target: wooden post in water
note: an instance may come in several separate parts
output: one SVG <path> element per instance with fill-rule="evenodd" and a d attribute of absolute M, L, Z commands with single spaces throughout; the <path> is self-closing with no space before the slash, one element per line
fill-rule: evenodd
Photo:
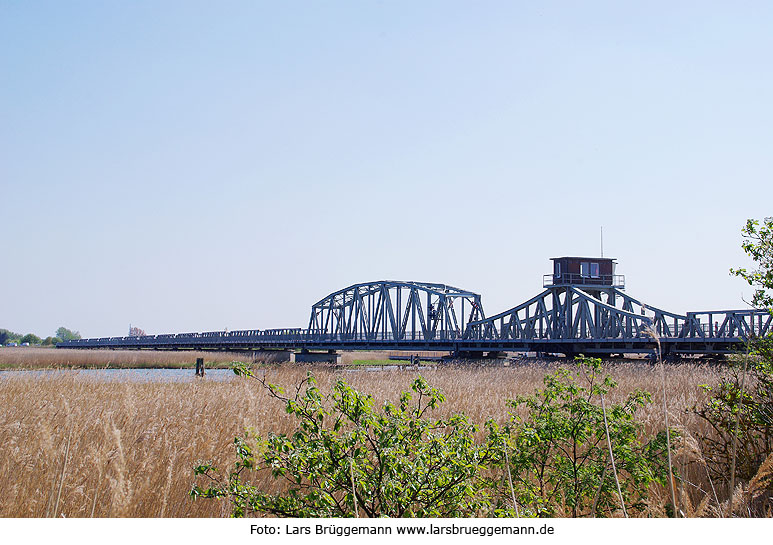
<path fill-rule="evenodd" d="M 196 376 L 201 377 L 205 376 L 204 358 L 197 358 L 196 361 L 196 373 L 195 371 Z"/>

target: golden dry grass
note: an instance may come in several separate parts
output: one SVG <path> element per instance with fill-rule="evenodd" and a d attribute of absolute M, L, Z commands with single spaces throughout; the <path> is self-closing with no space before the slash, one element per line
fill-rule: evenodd
<path fill-rule="evenodd" d="M 178 351 L 146 350 L 98 350 L 76 349 L 57 349 L 53 347 L 0 347 L 0 369 L 80 368 L 193 368 L 197 358 L 204 358 L 208 367 L 228 367 L 233 360 L 273 363 L 288 361 L 287 352 L 270 350 L 244 353 L 182 350 Z M 347 365 L 356 360 L 385 360 L 394 355 L 403 355 L 407 353 L 392 351 L 364 351 L 360 352 L 342 352 L 341 363 Z M 421 357 L 443 356 L 445 352 L 418 351 L 412 353 Z"/>
<path fill-rule="evenodd" d="M 194 367 L 197 358 L 204 358 L 207 366 L 227 367 L 232 360 L 245 358 L 230 352 L 170 351 L 140 350 L 101 350 L 63 349 L 36 347 L 1 347 L 0 352 L 0 369 L 77 368 L 181 368 Z"/>
<path fill-rule="evenodd" d="M 227 503 L 208 500 L 194 501 L 187 496 L 193 481 L 192 467 L 200 460 L 213 460 L 218 467 L 228 468 L 233 461 L 233 438 L 249 428 L 260 434 L 291 431 L 293 425 L 280 404 L 268 397 L 257 382 L 237 377 L 226 383 L 206 379 L 181 383 L 101 382 L 80 377 L 66 370 L 42 375 L 3 373 L 0 379 L 0 482 L 4 491 L 0 509 L 1 517 L 219 517 L 228 515 Z M 442 412 L 464 412 L 477 424 L 491 417 L 501 421 L 507 418 L 506 400 L 541 387 L 542 379 L 554 364 L 437 368 L 421 371 L 431 384 L 442 389 L 447 397 Z M 716 381 L 716 373 L 709 365 L 685 364 L 666 367 L 671 425 L 694 433 L 701 425 L 688 411 L 705 398 L 699 385 Z M 357 388 L 371 393 L 378 402 L 397 399 L 418 373 L 414 371 L 352 371 L 320 367 L 313 369 L 324 391 L 340 376 Z M 635 387 L 653 392 L 653 401 L 640 415 L 648 434 L 663 428 L 662 404 L 658 394 L 659 370 L 642 363 L 618 363 L 608 367 L 620 384 L 609 402 L 619 401 Z M 686 442 L 675 463 L 695 482 L 682 491 L 682 508 L 695 514 L 710 489 L 694 468 L 698 454 L 688 451 Z M 267 370 L 269 381 L 291 387 L 304 377 L 308 367 L 286 365 Z M 658 491 L 655 501 L 667 502 L 666 491 Z"/>
<path fill-rule="evenodd" d="M 391 356 L 400 356 L 405 357 L 411 354 L 421 357 L 441 357 L 448 354 L 447 352 L 421 351 L 413 351 L 409 352 L 401 351 L 345 351 L 341 353 L 341 364 L 347 365 L 351 364 L 355 361 L 372 360 L 377 361 L 382 360 L 389 360 Z M 396 360 L 395 363 L 402 363 Z"/>

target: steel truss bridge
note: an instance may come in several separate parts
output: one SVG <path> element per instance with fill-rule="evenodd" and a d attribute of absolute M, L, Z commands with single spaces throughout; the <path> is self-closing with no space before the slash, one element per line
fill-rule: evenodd
<path fill-rule="evenodd" d="M 691 354 L 724 354 L 740 350 L 750 338 L 765 336 L 773 330 L 773 316 L 765 310 L 756 309 L 691 312 L 682 315 L 647 305 L 624 293 L 622 276 L 576 278 L 568 275 L 545 279 L 544 291 L 515 307 L 490 317 L 485 316 L 479 294 L 443 284 L 395 281 L 379 281 L 353 285 L 329 295 L 313 305 L 307 328 L 204 332 L 84 339 L 60 343 L 57 348 L 92 348 L 182 350 L 228 350 L 251 351 L 274 349 L 333 352 L 343 350 L 389 350 L 450 352 L 460 356 L 479 356 L 511 352 L 533 352 L 575 354 L 653 353 L 658 343 L 664 355 Z"/>

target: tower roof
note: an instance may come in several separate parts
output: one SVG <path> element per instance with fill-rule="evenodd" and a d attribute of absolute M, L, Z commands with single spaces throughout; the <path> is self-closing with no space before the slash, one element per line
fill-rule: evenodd
<path fill-rule="evenodd" d="M 554 260 L 570 259 L 574 260 L 604 260 L 615 261 L 617 258 L 601 257 L 593 257 L 571 256 L 563 256 L 559 257 L 554 257 L 549 259 Z"/>

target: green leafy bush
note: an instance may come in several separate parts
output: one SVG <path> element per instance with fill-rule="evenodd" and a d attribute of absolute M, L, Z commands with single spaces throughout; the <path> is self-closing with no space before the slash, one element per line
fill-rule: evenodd
<path fill-rule="evenodd" d="M 609 450 L 610 443 L 626 511 L 639 511 L 645 508 L 650 485 L 654 483 L 665 483 L 668 473 L 665 457 L 666 448 L 665 433 L 661 433 L 645 444 L 640 441 L 642 426 L 635 419 L 636 411 L 651 400 L 648 392 L 633 391 L 623 404 L 604 408 L 601 403 L 603 396 L 617 386 L 612 377 L 602 372 L 600 359 L 577 357 L 577 370 L 561 369 L 544 377 L 544 388 L 529 396 L 521 396 L 508 403 L 514 411 L 509 429 L 510 469 L 519 503 L 540 516 L 601 516 L 618 511 L 621 505 Z M 518 409 L 526 409 L 526 416 L 518 416 Z"/>
<path fill-rule="evenodd" d="M 773 217 L 766 217 L 761 224 L 758 220 L 749 219 L 742 230 L 743 239 L 742 247 L 746 254 L 756 262 L 758 268 L 750 271 L 744 268 L 730 269 L 731 274 L 742 278 L 751 286 L 756 288 L 751 302 L 755 307 L 773 310 Z"/>
<path fill-rule="evenodd" d="M 756 488 L 756 496 L 748 495 L 747 512 L 768 513 L 773 490 L 770 467 L 773 454 L 773 335 L 750 337 L 747 354 L 731 357 L 728 366 L 723 370 L 718 385 L 704 387 L 710 396 L 706 403 L 695 409 L 695 413 L 709 424 L 710 431 L 699 436 L 707 467 L 714 480 L 729 483 L 727 494 L 729 498 L 728 514 L 732 513 L 736 482 Z M 756 263 L 757 268 L 750 271 L 744 268 L 730 269 L 731 274 L 742 278 L 755 289 L 751 304 L 773 314 L 773 218 L 768 217 L 761 223 L 750 218 L 742 230 L 743 239 L 742 248 Z"/>
<path fill-rule="evenodd" d="M 76 340 L 81 339 L 80 333 L 76 331 L 72 331 L 61 325 L 56 331 L 56 338 L 63 340 L 61 341 Z"/>
<path fill-rule="evenodd" d="M 27 343 L 31 345 L 36 345 L 41 343 L 41 339 L 37 336 L 31 333 L 29 333 L 21 338 L 20 341 L 22 343 Z"/>
<path fill-rule="evenodd" d="M 295 517 L 348 517 L 356 515 L 402 517 L 448 517 L 471 516 L 488 513 L 490 508 L 483 472 L 493 455 L 487 448 L 476 443 L 474 438 L 477 428 L 463 415 L 457 414 L 445 419 L 430 418 L 429 413 L 443 403 L 445 397 L 420 377 L 414 381 L 409 392 L 403 392 L 396 404 L 388 403 L 376 411 L 371 396 L 357 391 L 342 381 L 336 382 L 329 398 L 323 397 L 310 373 L 292 396 L 286 396 L 281 388 L 253 375 L 249 369 L 241 365 L 235 368 L 237 374 L 256 377 L 298 422 L 293 434 L 270 434 L 264 441 L 246 436 L 235 439 L 237 462 L 224 481 L 219 479 L 217 470 L 209 463 L 195 467 L 195 473 L 211 479 L 207 487 L 195 486 L 191 493 L 195 497 L 230 498 L 233 516 L 257 513 Z M 287 489 L 272 494 L 250 484 L 245 477 L 255 471 L 270 471 L 273 477 L 284 482 Z"/>
<path fill-rule="evenodd" d="M 322 394 L 311 374 L 288 396 L 281 388 L 252 373 L 244 364 L 235 364 L 235 373 L 254 378 L 296 419 L 296 429 L 290 434 L 269 434 L 265 439 L 248 434 L 234 439 L 237 462 L 225 476 L 210 463 L 200 464 L 194 469 L 198 482 L 190 492 L 194 498 L 225 498 L 231 503 L 232 516 L 259 514 L 296 517 L 429 517 L 599 515 L 616 511 L 620 505 L 608 447 L 611 443 L 625 506 L 631 511 L 645 507 L 649 484 L 666 480 L 664 434 L 643 445 L 638 439 L 642 428 L 634 419 L 635 411 L 650 399 L 645 392 L 633 392 L 623 405 L 611 405 L 606 412 L 597 402 L 616 385 L 611 377 L 601 374 L 601 360 L 579 358 L 577 371 L 560 370 L 545 377 L 545 388 L 528 397 L 521 397 L 509 403 L 515 411 L 524 406 L 528 412 L 525 417 L 513 416 L 504 427 L 489 419 L 483 432 L 462 413 L 439 419 L 432 414 L 445 401 L 444 395 L 419 376 L 396 402 L 375 409 L 373 398 L 338 380 L 329 395 Z M 257 486 L 259 474 L 268 472 L 278 486 Z"/>
<path fill-rule="evenodd" d="M 13 342 L 20 342 L 21 334 L 15 333 L 9 330 L 5 329 L 0 329 L 0 345 L 4 345 Z"/>
<path fill-rule="evenodd" d="M 703 406 L 696 408 L 696 413 L 710 425 L 711 432 L 700 436 L 703 451 L 706 455 L 707 464 L 713 478 L 719 481 L 731 481 L 731 466 L 735 471 L 735 478 L 747 482 L 752 479 L 765 459 L 773 453 L 773 340 L 769 338 L 753 341 L 750 354 L 731 358 L 718 383 L 714 386 L 703 386 L 711 396 Z"/>

